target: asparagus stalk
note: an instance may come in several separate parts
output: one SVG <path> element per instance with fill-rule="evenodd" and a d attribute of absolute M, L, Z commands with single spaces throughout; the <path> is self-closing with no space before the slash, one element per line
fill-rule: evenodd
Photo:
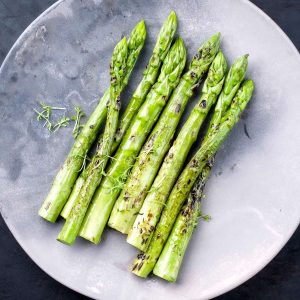
<path fill-rule="evenodd" d="M 85 169 L 81 172 L 79 176 L 76 180 L 73 188 L 69 198 L 63 209 L 60 214 L 64 219 L 67 219 L 71 211 L 83 185 L 86 179 L 88 172 L 89 172 L 88 169 L 91 164 L 89 164 L 86 169 Z"/>
<path fill-rule="evenodd" d="M 150 89 L 155 82 L 159 73 L 159 69 L 169 50 L 177 27 L 177 21 L 175 12 L 173 10 L 164 23 L 160 31 L 154 48 L 151 57 L 145 70 L 142 79 L 134 93 L 122 117 L 117 130 L 112 148 L 112 153 L 115 151 L 130 124 L 146 97 Z M 85 180 L 85 173 L 82 172 L 75 184 L 74 191 L 72 191 L 71 195 L 61 214 L 66 219 L 74 204 L 74 200 L 78 195 L 78 191 Z M 135 44 L 135 39 L 129 39 L 128 47 L 134 54 Z M 101 142 L 102 137 L 101 135 L 98 142 Z M 125 83 L 129 79 L 125 77 Z M 131 60 L 130 55 L 128 60 Z"/>
<path fill-rule="evenodd" d="M 110 67 L 110 74 L 111 78 L 110 85 L 110 99 L 108 109 L 107 119 L 102 142 L 99 147 L 93 159 L 92 164 L 94 166 L 87 175 L 87 178 L 83 185 L 71 211 L 57 239 L 62 242 L 69 245 L 73 244 L 80 229 L 81 224 L 91 199 L 100 182 L 109 157 L 111 153 L 111 148 L 113 143 L 113 139 L 117 129 L 119 113 L 121 103 L 120 100 L 120 96 L 122 89 L 122 83 L 124 78 L 128 51 L 126 38 L 124 37 L 116 46 L 113 52 Z"/>
<path fill-rule="evenodd" d="M 113 209 L 109 222 L 109 226 L 118 230 L 124 233 L 128 233 L 132 226 L 136 217 L 141 223 L 144 216 L 148 216 L 148 202 L 143 204 L 144 198 L 151 199 L 145 196 L 150 194 L 149 189 L 155 176 L 170 140 L 165 132 L 170 130 L 174 133 L 174 128 L 169 126 L 172 115 L 167 119 L 162 117 L 167 115 L 165 110 L 164 114 L 160 119 L 150 138 L 143 148 L 139 156 L 139 160 L 134 167 L 130 178 L 121 193 Z M 198 133 L 203 122 L 210 109 L 215 102 L 223 86 L 227 64 L 223 54 L 220 51 L 216 56 L 211 65 L 205 82 L 202 91 L 202 95 L 195 106 L 164 161 L 158 176 L 160 178 L 161 171 L 164 174 L 162 178 L 166 178 L 168 175 L 174 177 L 178 174 L 192 145 L 197 138 Z M 153 140 L 152 152 L 149 149 L 151 144 Z M 169 170 L 169 174 L 166 174 L 165 170 Z M 137 215 L 140 210 L 140 214 Z"/>
<path fill-rule="evenodd" d="M 131 231 L 128 236 L 127 241 L 134 246 L 143 251 L 146 250 L 150 242 L 153 231 L 159 219 L 165 203 L 172 188 L 179 174 L 182 164 L 178 165 L 171 158 L 171 161 L 164 164 L 155 180 L 140 212 L 135 221 Z M 228 90 L 228 87 L 235 87 L 232 82 L 236 82 L 237 74 L 239 75 L 239 83 L 243 80 L 246 70 L 247 64 L 240 64 L 234 63 L 229 72 L 226 78 L 223 90 Z M 224 96 L 224 92 L 222 91 L 217 102 L 214 116 L 221 111 L 226 111 L 228 106 L 227 103 L 231 101 L 235 93 L 227 93 L 231 96 Z M 174 149 L 177 151 L 172 155 L 180 155 L 180 149 Z M 225 97 L 226 101 L 222 101 Z M 217 122 L 217 118 L 215 118 L 215 122 Z"/>
<path fill-rule="evenodd" d="M 107 115 L 107 105 L 110 95 L 110 89 L 108 88 L 101 99 L 99 103 L 76 139 L 68 156 L 55 178 L 52 186 L 43 204 L 39 211 L 39 215 L 50 222 L 55 222 L 70 195 L 75 182 L 84 161 L 84 158 L 97 137 L 99 130 Z M 144 21 L 140 21 L 136 26 L 131 33 L 128 44 L 129 51 L 128 56 L 126 70 L 126 75 L 123 80 L 122 89 L 123 90 L 127 84 L 130 76 L 140 52 L 143 47 L 146 36 L 146 30 Z"/>
<path fill-rule="evenodd" d="M 200 208 L 203 195 L 203 191 L 206 183 L 209 177 L 212 165 L 209 161 L 202 171 L 188 197 L 187 202 L 183 207 L 176 220 L 174 226 L 166 243 L 153 270 L 154 274 L 170 282 L 175 282 L 177 278 L 184 256 L 198 219 L 201 214 Z"/>
<path fill-rule="evenodd" d="M 80 191 L 86 180 L 88 176 L 92 170 L 95 166 L 95 160 L 91 160 L 87 166 L 82 170 L 78 178 L 77 178 L 69 198 L 62 211 L 60 215 L 65 219 L 67 219 L 75 203 L 78 198 Z M 97 145 L 97 149 L 99 149 L 103 139 L 103 135 L 101 135 L 101 140 L 100 138 Z M 112 151 L 113 153 L 113 148 Z"/>
<path fill-rule="evenodd" d="M 178 84 L 182 71 L 185 65 L 186 57 L 186 53 L 183 41 L 179 38 L 174 44 L 165 58 L 158 80 L 149 93 L 145 101 L 130 125 L 109 167 L 105 178 L 97 190 L 83 222 L 80 233 L 80 236 L 94 243 L 99 243 L 101 236 L 106 224 L 115 201 L 121 190 L 130 170 L 131 169 L 138 154 L 153 126 L 158 118 L 172 91 Z"/>
<path fill-rule="evenodd" d="M 132 272 L 139 276 L 146 277 L 152 271 L 166 241 L 182 205 L 189 193 L 197 178 L 200 174 L 208 161 L 213 158 L 216 152 L 227 136 L 235 124 L 238 122 L 240 115 L 245 108 L 252 95 L 254 87 L 252 80 L 247 80 L 240 88 L 234 98 L 230 107 L 221 119 L 218 130 L 212 135 L 205 139 L 200 148 L 184 169 L 171 192 L 169 198 L 163 211 L 159 222 L 155 229 L 150 245 L 145 253 L 140 253 L 134 261 L 133 263 Z M 152 237 L 146 236 L 150 239 Z"/>

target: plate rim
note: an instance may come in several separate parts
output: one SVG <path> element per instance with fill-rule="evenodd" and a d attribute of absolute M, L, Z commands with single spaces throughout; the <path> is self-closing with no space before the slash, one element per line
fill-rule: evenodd
<path fill-rule="evenodd" d="M 224 294 L 243 284 L 257 274 L 271 262 L 284 247 L 298 228 L 300 223 L 300 221 L 296 225 L 285 237 L 278 245 L 271 255 L 267 257 L 263 263 L 256 269 L 249 272 L 235 281 L 229 284 L 225 287 L 219 289 L 210 295 L 211 299 Z M 30 254 L 30 250 L 26 248 L 21 239 L 18 238 L 12 227 L 2 213 L 2 209 L 0 206 L 0 213 L 11 234 L 23 250 L 38 267 L 44 272 L 56 281 L 62 284 L 72 290 L 82 295 L 89 297 L 93 299 L 94 295 L 87 291 L 83 291 L 76 287 L 71 286 L 70 284 L 62 280 L 58 279 L 56 275 L 39 264 L 37 260 Z M 251 9 L 252 9 L 268 22 L 285 40 L 300 62 L 300 54 L 297 48 L 292 41 L 279 25 L 267 14 L 260 8 L 249 0 L 238 0 L 242 3 L 246 5 Z M 24 30 L 14 43 L 5 57 L 0 67 L 0 75 L 1 75 L 8 59 L 13 51 L 22 41 L 24 36 L 29 33 L 32 27 L 53 10 L 64 2 L 74 0 L 58 0 L 50 6 L 31 22 Z"/>

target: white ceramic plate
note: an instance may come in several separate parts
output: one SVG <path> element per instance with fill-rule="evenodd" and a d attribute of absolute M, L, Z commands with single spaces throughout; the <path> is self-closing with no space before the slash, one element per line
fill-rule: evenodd
<path fill-rule="evenodd" d="M 299 89 L 300 77 L 300 61 L 298 52 L 281 30 L 265 15 L 249 2 L 240 0 L 180 1 L 137 0 L 133 1 L 65 0 L 55 4 L 30 25 L 18 40 L 3 63 L 0 74 L 1 116 L 0 146 L 1 152 L 0 186 L 1 194 L 1 212 L 10 229 L 23 248 L 38 265 L 54 278 L 69 287 L 83 294 L 100 299 L 207 299 L 221 294 L 244 282 L 264 267 L 281 249 L 299 224 L 300 206 L 300 139 L 299 135 L 300 113 Z M 33 108 L 39 100 L 71 107 L 75 103 L 80 103 L 90 114 L 108 83 L 108 64 L 113 47 L 122 34 L 128 33 L 135 23 L 142 18 L 147 22 L 148 36 L 145 49 L 123 99 L 128 99 L 139 79 L 151 52 L 158 30 L 172 8 L 176 11 L 179 21 L 179 34 L 183 37 L 190 57 L 204 40 L 217 31 L 221 31 L 223 36 L 222 48 L 231 63 L 235 57 L 250 52 L 249 77 L 253 78 L 256 84 L 255 95 L 244 117 L 235 128 L 217 156 L 217 163 L 206 190 L 207 197 L 204 203 L 204 211 L 212 215 L 213 220 L 209 223 L 200 223 L 193 238 L 177 283 L 171 284 L 154 277 L 145 280 L 135 277 L 126 269 L 137 251 L 126 244 L 123 236 L 111 230 L 105 232 L 102 244 L 95 246 L 79 239 L 73 247 L 68 247 L 55 240 L 63 222 L 51 225 L 38 217 L 37 211 L 48 191 L 54 176 L 72 144 L 71 129 L 60 130 L 57 134 L 49 135 L 34 118 Z M 196 101 L 191 101 L 187 113 Z M 245 125 L 250 137 L 244 134 Z"/>

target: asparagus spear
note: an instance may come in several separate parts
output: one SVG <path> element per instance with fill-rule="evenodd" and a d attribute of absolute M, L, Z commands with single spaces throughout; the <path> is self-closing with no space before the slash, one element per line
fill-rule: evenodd
<path fill-rule="evenodd" d="M 143 277 L 147 277 L 152 270 L 161 252 L 183 203 L 187 197 L 192 187 L 208 161 L 213 158 L 216 152 L 227 136 L 233 127 L 238 122 L 241 112 L 244 110 L 252 95 L 254 87 L 252 80 L 247 80 L 240 88 L 234 98 L 230 107 L 221 119 L 220 121 L 218 130 L 212 135 L 205 139 L 200 148 L 185 168 L 171 191 L 169 198 L 163 211 L 159 222 L 154 232 L 150 245 L 145 253 L 140 253 L 134 261 L 133 264 L 132 271 L 137 275 Z"/>
<path fill-rule="evenodd" d="M 186 60 L 186 53 L 183 41 L 179 38 L 174 44 L 165 58 L 158 80 L 149 93 L 145 101 L 130 125 L 109 167 L 105 178 L 97 190 L 94 196 L 91 204 L 83 222 L 82 227 L 80 232 L 80 236 L 94 243 L 99 243 L 101 236 L 106 224 L 115 201 L 121 190 L 131 168 L 140 150 L 153 126 L 158 118 L 172 91 L 177 85 Z"/>
<path fill-rule="evenodd" d="M 55 222 L 70 195 L 74 184 L 84 161 L 84 158 L 97 137 L 98 132 L 107 115 L 107 104 L 109 100 L 110 93 L 110 89 L 108 88 L 101 99 L 99 103 L 76 139 L 72 148 L 67 158 L 55 178 L 52 186 L 43 204 L 39 211 L 39 215 L 50 222 Z M 136 62 L 140 52 L 143 47 L 146 36 L 146 30 L 144 21 L 140 21 L 136 26 L 131 33 L 128 44 L 129 51 L 126 69 L 126 75 L 123 80 L 122 89 L 123 90 L 127 84 L 128 80 Z"/>
<path fill-rule="evenodd" d="M 146 202 L 152 198 L 145 195 L 149 189 L 159 167 L 167 146 L 163 143 L 169 143 L 170 139 L 166 139 L 165 128 L 168 123 L 167 131 L 174 132 L 174 128 L 170 127 L 169 116 L 167 120 L 162 117 L 151 135 L 154 139 L 150 139 L 145 145 L 139 156 L 139 160 L 134 167 L 130 179 L 126 184 L 119 197 L 115 205 L 109 220 L 109 226 L 118 230 L 124 233 L 128 233 L 133 224 L 136 217 L 138 222 L 142 222 L 143 216 L 148 216 L 148 202 L 143 204 L 143 200 L 146 196 Z M 169 176 L 175 177 L 179 172 L 192 145 L 195 141 L 201 126 L 210 109 L 215 102 L 223 86 L 227 64 L 223 54 L 220 51 L 216 56 L 211 65 L 205 82 L 202 91 L 202 95 L 190 115 L 165 159 L 159 173 L 158 178 L 165 178 L 168 176 L 164 170 L 169 170 Z M 153 141 L 153 151 L 149 151 L 149 145 Z M 160 177 L 161 172 L 165 175 Z M 136 215 L 140 210 L 140 215 Z"/>
<path fill-rule="evenodd" d="M 144 72 L 143 77 L 132 97 L 122 117 L 117 130 L 112 148 L 112 153 L 116 150 L 123 136 L 140 107 L 145 99 L 147 94 L 152 86 L 155 82 L 159 73 L 159 69 L 169 50 L 177 27 L 177 21 L 175 12 L 172 11 L 163 25 L 159 33 L 157 40 L 147 67 Z M 83 183 L 86 179 L 83 171 L 76 182 L 70 197 L 61 214 L 66 219 L 71 210 L 75 200 L 78 195 L 78 191 Z M 134 52 L 135 46 L 135 39 L 129 39 L 133 42 L 128 44 L 129 51 Z M 102 136 L 100 136 L 99 143 L 101 143 Z M 128 79 L 124 78 L 126 84 Z M 130 55 L 128 60 L 131 60 Z"/>
<path fill-rule="evenodd" d="M 164 164 L 155 180 L 140 212 L 135 221 L 131 231 L 128 236 L 127 241 L 134 246 L 143 251 L 146 250 L 151 240 L 151 236 L 160 216 L 162 210 L 169 194 L 179 174 L 182 164 L 178 165 L 171 160 L 171 161 Z M 216 109 L 214 115 L 227 110 L 228 105 L 235 94 L 230 92 L 225 94 L 223 91 L 228 90 L 228 86 L 233 88 L 243 80 L 246 70 L 247 64 L 243 63 L 244 64 L 236 63 L 240 61 L 239 58 L 231 68 L 226 78 L 224 88 L 220 95 L 216 105 Z M 180 149 L 175 149 L 174 155 L 180 155 Z M 215 120 L 215 126 L 218 119 L 213 117 Z M 238 76 L 239 81 L 236 80 Z M 226 101 L 222 100 L 226 99 Z"/>
<path fill-rule="evenodd" d="M 203 195 L 203 191 L 206 183 L 209 177 L 212 164 L 208 162 L 201 173 L 189 195 L 186 203 L 181 210 L 175 222 L 174 226 L 166 243 L 153 270 L 154 274 L 162 278 L 171 282 L 175 282 L 177 278 L 184 256 L 186 250 L 194 230 L 197 224 L 197 220 L 201 214 L 200 208 Z"/>
<path fill-rule="evenodd" d="M 111 78 L 110 83 L 110 99 L 108 109 L 107 119 L 102 142 L 97 150 L 92 162 L 93 167 L 87 175 L 87 178 L 83 185 L 71 211 L 57 239 L 62 242 L 69 245 L 73 244 L 80 229 L 81 224 L 91 199 L 102 178 L 103 173 L 110 155 L 114 136 L 115 135 L 118 123 L 119 112 L 121 104 L 120 100 L 120 96 L 122 88 L 122 83 L 124 78 L 128 51 L 126 38 L 124 37 L 116 46 L 113 52 L 110 67 L 110 74 Z"/>

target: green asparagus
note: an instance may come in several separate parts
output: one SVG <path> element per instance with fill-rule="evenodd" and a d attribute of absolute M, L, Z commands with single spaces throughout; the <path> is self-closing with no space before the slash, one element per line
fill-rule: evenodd
<path fill-rule="evenodd" d="M 87 175 L 87 178 L 83 185 L 71 211 L 57 239 L 62 242 L 69 245 L 73 244 L 80 229 L 81 224 L 91 199 L 96 189 L 100 183 L 109 157 L 111 153 L 111 148 L 113 143 L 113 139 L 117 129 L 120 106 L 121 106 L 120 97 L 122 89 L 122 85 L 125 73 L 128 51 L 126 38 L 124 37 L 116 46 L 113 52 L 110 67 L 110 99 L 108 107 L 107 119 L 102 142 L 97 150 L 92 162 L 93 167 Z"/>
<path fill-rule="evenodd" d="M 133 120 L 124 137 L 109 167 L 105 178 L 97 190 L 83 222 L 80 234 L 80 236 L 94 243 L 99 243 L 103 231 L 105 227 L 113 205 L 120 192 L 129 172 L 132 167 L 137 156 L 146 139 L 167 101 L 173 89 L 177 86 L 186 61 L 186 51 L 182 40 L 179 37 L 168 53 L 164 61 L 158 80 L 153 87 L 147 96 L 146 100 Z"/>
<path fill-rule="evenodd" d="M 186 250 L 195 227 L 196 227 L 198 218 L 201 214 L 200 208 L 204 187 L 209 177 L 212 165 L 209 161 L 202 171 L 188 197 L 187 202 L 180 211 L 173 228 L 154 268 L 152 273 L 162 278 L 171 282 L 175 282 L 177 278 L 184 256 Z"/>
<path fill-rule="evenodd" d="M 143 217 L 148 215 L 147 210 L 144 208 L 140 211 L 143 202 L 144 198 L 151 199 L 150 193 L 148 191 L 157 172 L 170 140 L 165 132 L 168 131 L 174 132 L 174 127 L 171 127 L 170 122 L 171 117 L 165 114 L 166 110 L 152 133 L 150 138 L 139 155 L 139 159 L 133 169 L 130 179 L 126 184 L 122 192 L 113 209 L 109 222 L 110 226 L 124 233 L 128 233 L 133 224 L 136 217 L 142 221 Z M 225 58 L 221 52 L 219 52 L 210 67 L 208 75 L 202 90 L 202 95 L 179 134 L 174 144 L 167 155 L 160 170 L 168 170 L 170 175 L 174 178 L 181 168 L 192 145 L 196 139 L 201 126 L 207 114 L 221 91 L 225 76 L 226 68 L 226 62 Z M 163 176 L 158 175 L 158 178 L 166 178 L 168 175 L 163 172 Z M 152 150 L 148 145 L 154 140 Z M 180 85 L 180 83 L 173 94 L 169 104 L 171 103 L 174 94 Z M 168 116 L 168 119 L 163 119 L 163 116 Z M 198 75 L 202 73 L 195 70 Z M 137 216 L 138 211 L 141 213 Z M 179 102 L 175 102 L 177 106 Z"/>
<path fill-rule="evenodd" d="M 145 201 L 137 217 L 136 218 L 132 228 L 128 235 L 127 242 L 145 252 L 150 242 L 153 231 L 159 219 L 165 203 L 172 188 L 179 174 L 183 161 L 179 164 L 173 157 L 170 161 L 163 165 L 150 190 L 150 192 L 147 196 Z M 233 65 L 226 77 L 224 87 L 220 95 L 216 105 L 216 109 L 214 115 L 218 115 L 220 111 L 226 111 L 228 104 L 232 100 L 234 93 L 230 92 L 225 95 L 223 90 L 228 90 L 231 86 L 234 90 L 237 83 L 240 84 L 244 77 L 246 70 L 247 64 L 236 63 L 240 61 L 239 58 Z M 180 158 L 181 149 L 175 149 L 176 152 L 170 154 Z M 215 118 L 215 122 L 217 122 L 217 118 Z"/>
<path fill-rule="evenodd" d="M 99 130 L 107 115 L 107 104 L 109 100 L 110 92 L 109 87 L 104 94 L 96 108 L 86 123 L 77 137 L 71 150 L 67 158 L 55 178 L 52 186 L 42 206 L 39 211 L 39 215 L 50 222 L 55 222 L 70 195 L 75 182 L 84 161 L 84 158 L 97 137 Z M 133 30 L 130 36 L 128 44 L 129 50 L 125 76 L 122 86 L 122 90 L 124 89 L 128 82 L 129 77 L 134 67 L 140 52 L 143 47 L 146 36 L 146 30 L 144 21 L 140 21 Z"/>
<path fill-rule="evenodd" d="M 184 169 L 171 192 L 158 224 L 152 233 L 152 239 L 150 245 L 145 253 L 140 253 L 133 263 L 132 272 L 139 276 L 146 277 L 152 271 L 166 241 L 174 223 L 183 203 L 187 197 L 193 185 L 208 161 L 213 158 L 216 152 L 227 136 L 233 127 L 238 121 L 241 113 L 245 108 L 253 93 L 254 85 L 252 80 L 247 80 L 240 88 L 234 98 L 230 107 L 221 119 L 217 131 L 206 139 L 204 141 L 199 149 Z M 146 237 L 150 239 L 151 235 Z"/>
<path fill-rule="evenodd" d="M 124 113 L 121 118 L 114 141 L 112 148 L 112 153 L 115 151 L 119 144 L 130 123 L 145 99 L 147 94 L 152 86 L 155 82 L 159 73 L 160 67 L 170 48 L 177 26 L 177 21 L 175 12 L 172 11 L 163 25 L 159 33 L 157 40 L 147 67 L 144 72 L 143 77 L 132 97 Z M 72 193 L 61 214 L 66 219 L 74 204 L 74 200 L 77 196 L 80 188 L 85 179 L 85 173 L 81 173 L 75 184 L 74 190 Z M 130 37 L 128 45 L 129 51 L 134 51 L 136 39 L 132 39 Z M 124 78 L 126 85 L 129 78 Z M 101 142 L 102 137 L 100 135 L 99 142 Z M 129 56 L 128 60 L 133 59 Z M 132 43 L 130 43 L 131 39 Z"/>

